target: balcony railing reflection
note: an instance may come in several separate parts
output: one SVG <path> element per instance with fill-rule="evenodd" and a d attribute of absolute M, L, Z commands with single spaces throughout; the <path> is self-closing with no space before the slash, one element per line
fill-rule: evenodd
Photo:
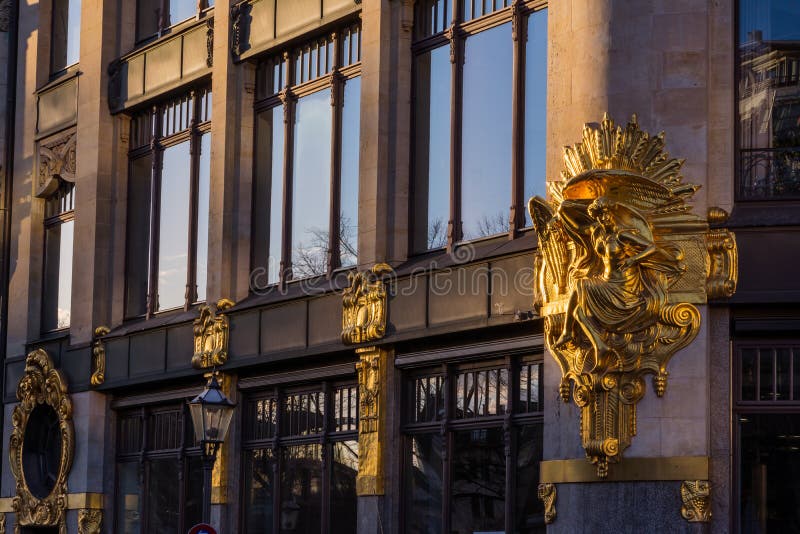
<path fill-rule="evenodd" d="M 800 147 L 757 149 L 740 149 L 740 168 L 737 190 L 738 200 L 755 200 L 800 199 Z"/>

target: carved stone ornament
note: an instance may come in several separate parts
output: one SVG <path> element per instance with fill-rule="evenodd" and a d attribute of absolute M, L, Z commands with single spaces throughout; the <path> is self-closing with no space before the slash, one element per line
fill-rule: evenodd
<path fill-rule="evenodd" d="M 39 153 L 38 172 L 34 188 L 34 195 L 41 198 L 47 197 L 58 188 L 59 180 L 74 182 L 76 169 L 76 135 L 74 131 L 66 135 L 39 145 Z"/>
<path fill-rule="evenodd" d="M 110 328 L 103 326 L 98 326 L 94 332 L 94 338 L 92 344 L 92 373 L 90 379 L 91 385 L 96 387 L 104 383 L 104 378 L 106 366 L 105 359 L 105 345 L 102 338 L 110 332 Z"/>
<path fill-rule="evenodd" d="M 556 509 L 556 504 L 557 492 L 555 484 L 549 483 L 541 483 L 538 487 L 538 498 L 543 502 L 544 508 L 544 518 L 545 524 L 550 524 L 554 522 L 557 514 Z"/>
<path fill-rule="evenodd" d="M 100 534 L 103 514 L 102 509 L 78 509 L 78 534 Z"/>
<path fill-rule="evenodd" d="M 382 276 L 394 271 L 389 265 L 384 263 L 378 263 L 370 270 L 362 272 L 353 273 L 349 275 L 350 286 L 344 291 L 343 298 L 342 331 L 341 337 L 342 342 L 349 345 L 376 341 L 382 339 L 385 334 L 387 317 L 387 295 Z"/>
<path fill-rule="evenodd" d="M 16 515 L 15 532 L 19 534 L 21 527 L 34 526 L 58 527 L 60 534 L 66 534 L 67 478 L 72 464 L 74 452 L 74 431 L 72 419 L 73 410 L 71 401 L 67 393 L 67 385 L 60 372 L 55 369 L 49 355 L 42 349 L 37 349 L 27 355 L 25 371 L 18 385 L 16 395 L 20 402 L 12 412 L 12 430 L 9 446 L 10 468 L 16 480 L 16 494 L 11 505 Z M 41 462 L 26 462 L 23 468 L 23 445 L 27 446 L 26 431 L 34 410 L 44 410 L 57 420 L 57 436 L 51 441 L 60 442 L 57 472 L 45 474 L 52 489 L 46 495 L 42 493 L 42 488 L 33 488 L 30 483 L 34 474 L 25 472 L 32 464 L 41 466 Z M 49 453 L 53 451 L 39 451 Z"/>
<path fill-rule="evenodd" d="M 711 506 L 710 485 L 708 481 L 699 480 L 697 481 L 684 481 L 681 486 L 681 496 L 683 504 L 681 508 L 681 514 L 683 518 L 690 522 L 709 522 L 711 518 Z"/>
<path fill-rule="evenodd" d="M 725 278 L 726 295 L 736 287 L 736 257 L 733 236 L 722 245 L 724 260 L 711 261 L 708 250 L 720 248 L 706 220 L 692 213 L 689 202 L 700 186 L 684 183 L 680 171 L 683 161 L 668 157 L 663 134 L 653 137 L 640 129 L 635 115 L 625 128 L 618 127 L 606 116 L 600 125 L 585 125 L 582 142 L 565 150 L 566 169 L 562 173 L 562 180 L 549 183 L 550 202 L 535 196 L 528 205 L 540 241 L 536 259 L 536 306 L 544 320 L 545 342 L 563 374 L 559 392 L 565 403 L 572 397 L 581 411 L 580 435 L 588 459 L 597 466 L 597 476 L 606 478 L 609 462 L 617 462 L 636 434 L 636 406 L 645 393 L 645 376 L 651 373 L 657 396 L 665 395 L 670 357 L 693 341 L 700 327 L 700 313 L 694 305 L 707 302 L 707 286 Z"/>
<path fill-rule="evenodd" d="M 385 414 L 385 393 L 386 369 L 389 359 L 389 350 L 377 347 L 367 347 L 355 349 L 361 360 L 355 365 L 358 373 L 359 393 L 359 465 L 356 485 L 357 495 L 382 495 L 384 491 L 384 445 L 382 440 Z"/>
<path fill-rule="evenodd" d="M 228 352 L 229 318 L 222 312 L 234 306 L 234 302 L 228 299 L 220 299 L 217 303 L 215 309 L 208 305 L 200 306 L 200 315 L 194 322 L 193 332 L 194 336 L 194 354 L 191 361 L 193 367 L 197 369 L 205 369 L 223 365 L 227 360 Z"/>

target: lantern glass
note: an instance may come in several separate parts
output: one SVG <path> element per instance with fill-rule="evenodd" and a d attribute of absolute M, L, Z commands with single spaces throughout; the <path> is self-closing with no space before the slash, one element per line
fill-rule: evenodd
<path fill-rule="evenodd" d="M 200 443 L 207 442 L 222 442 L 225 438 L 234 412 L 235 404 L 228 399 L 220 389 L 215 377 L 212 377 L 203 392 L 189 403 L 196 441 Z"/>

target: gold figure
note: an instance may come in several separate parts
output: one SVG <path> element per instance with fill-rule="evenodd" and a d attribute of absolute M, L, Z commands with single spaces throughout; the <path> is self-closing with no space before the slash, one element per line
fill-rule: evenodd
<path fill-rule="evenodd" d="M 6 534 L 6 513 L 0 513 L 0 534 Z"/>
<path fill-rule="evenodd" d="M 382 276 L 393 271 L 390 265 L 383 263 L 378 263 L 371 270 L 349 274 L 350 287 L 344 290 L 343 299 L 342 330 L 341 338 L 344 344 L 356 344 L 380 340 L 385 335 L 387 316 L 387 295 Z"/>
<path fill-rule="evenodd" d="M 681 513 L 683 518 L 690 522 L 709 522 L 711 518 L 711 508 L 710 485 L 708 481 L 699 480 L 695 481 L 684 481 L 681 486 L 681 496 L 683 504 L 681 508 Z"/>
<path fill-rule="evenodd" d="M 391 352 L 384 348 L 374 346 L 355 349 L 361 360 L 356 365 L 358 373 L 359 391 L 359 438 L 358 473 L 356 481 L 357 495 L 382 495 L 384 491 L 384 429 L 386 394 L 384 390 L 386 379 L 386 370 Z"/>
<path fill-rule="evenodd" d="M 735 293 L 738 277 L 738 250 L 734 234 L 724 228 L 712 228 L 709 232 L 707 238 L 707 246 L 709 259 L 706 289 L 709 298 L 729 298 Z M 728 220 L 728 214 L 720 208 L 713 207 L 708 209 L 708 220 L 710 224 L 718 225 Z"/>
<path fill-rule="evenodd" d="M 101 534 L 102 514 L 102 509 L 80 509 L 78 512 L 78 534 Z"/>
<path fill-rule="evenodd" d="M 557 492 L 555 484 L 549 483 L 542 483 L 538 485 L 538 497 L 543 502 L 544 508 L 544 518 L 545 524 L 550 524 L 554 522 L 557 514 L 556 509 L 556 504 Z"/>
<path fill-rule="evenodd" d="M 15 532 L 20 533 L 20 527 L 31 526 L 45 526 L 58 527 L 61 534 L 66 534 L 65 514 L 67 506 L 67 479 L 72 463 L 74 452 L 74 431 L 72 419 L 73 410 L 71 401 L 67 393 L 67 384 L 59 371 L 55 369 L 47 352 L 40 348 L 29 353 L 26 359 L 25 372 L 18 384 L 16 396 L 20 402 L 12 412 L 12 430 L 9 446 L 10 468 L 16 480 L 16 494 L 11 505 L 16 515 Z M 43 405 L 50 406 L 58 419 L 61 445 L 59 467 L 50 494 L 42 498 L 35 497 L 27 484 L 23 462 L 23 446 L 28 421 L 34 409 Z"/>
<path fill-rule="evenodd" d="M 200 315 L 194 322 L 193 332 L 194 336 L 194 354 L 191 361 L 193 367 L 197 369 L 205 369 L 222 365 L 227 361 L 228 353 L 229 319 L 223 312 L 235 305 L 230 299 L 220 299 L 217 303 L 215 309 L 208 305 L 200 306 Z"/>
<path fill-rule="evenodd" d="M 110 332 L 110 328 L 103 326 L 98 326 L 94 332 L 94 339 L 92 344 L 93 364 L 93 371 L 90 380 L 91 385 L 96 387 L 104 383 L 104 378 L 106 366 L 105 363 L 105 346 L 103 342 L 102 337 L 106 335 Z"/>
<path fill-rule="evenodd" d="M 691 212 L 689 202 L 699 186 L 684 183 L 679 171 L 683 163 L 664 152 L 664 133 L 652 138 L 639 128 L 635 115 L 625 128 L 618 127 L 606 116 L 600 125 L 585 125 L 582 142 L 565 150 L 565 168 L 561 181 L 549 183 L 550 202 L 535 196 L 528 205 L 540 241 L 536 259 L 536 305 L 544 321 L 546 345 L 562 370 L 561 396 L 565 403 L 572 397 L 581 410 L 581 437 L 588 459 L 597 466 L 598 477 L 606 478 L 609 463 L 618 461 L 636 433 L 636 405 L 645 393 L 645 375 L 652 374 L 657 396 L 665 394 L 669 358 L 695 338 L 700 326 L 700 313 L 693 304 L 706 303 L 706 286 L 711 276 L 735 280 L 735 242 L 719 273 L 708 273 L 711 236 L 707 222 Z"/>

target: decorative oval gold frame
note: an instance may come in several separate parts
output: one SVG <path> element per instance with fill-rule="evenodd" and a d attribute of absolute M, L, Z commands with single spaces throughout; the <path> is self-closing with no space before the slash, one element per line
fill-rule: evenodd
<path fill-rule="evenodd" d="M 43 526 L 58 527 L 61 534 L 66 534 L 67 478 L 71 468 L 74 454 L 74 428 L 72 419 L 73 409 L 66 382 L 61 374 L 54 366 L 52 361 L 46 351 L 40 348 L 29 353 L 26 359 L 25 372 L 18 384 L 16 395 L 20 402 L 12 411 L 12 430 L 9 446 L 10 467 L 16 480 L 16 495 L 13 499 L 12 507 L 16 515 L 15 532 L 20 533 L 20 527 L 29 526 Z M 40 500 L 32 494 L 25 479 L 22 461 L 24 439 L 28 421 L 33 410 L 40 404 L 46 404 L 53 408 L 58 417 L 62 443 L 58 475 L 53 488 L 48 496 Z"/>

